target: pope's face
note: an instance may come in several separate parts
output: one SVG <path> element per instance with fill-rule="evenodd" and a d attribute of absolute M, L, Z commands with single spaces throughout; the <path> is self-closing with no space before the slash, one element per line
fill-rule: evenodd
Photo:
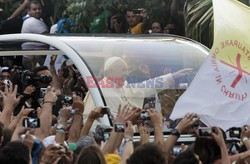
<path fill-rule="evenodd" d="M 117 63 L 115 63 L 112 67 L 112 68 L 110 76 L 113 78 L 119 79 L 123 79 L 122 80 L 123 83 L 126 79 L 128 72 L 128 68 L 127 64 L 123 61 L 117 61 Z"/>

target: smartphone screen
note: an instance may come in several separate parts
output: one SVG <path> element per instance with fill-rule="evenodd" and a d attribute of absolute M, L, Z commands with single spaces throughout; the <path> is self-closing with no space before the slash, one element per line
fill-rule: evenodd
<path fill-rule="evenodd" d="M 202 137 L 211 136 L 212 132 L 212 128 L 199 128 L 199 136 Z"/>
<path fill-rule="evenodd" d="M 40 119 L 38 118 L 25 118 L 23 121 L 23 126 L 27 128 L 39 128 L 40 126 Z"/>
<path fill-rule="evenodd" d="M 122 124 L 115 124 L 115 132 L 124 132 L 124 125 Z"/>
<path fill-rule="evenodd" d="M 110 136 L 110 132 L 104 132 L 103 134 L 103 138 L 104 142 L 108 140 Z"/>

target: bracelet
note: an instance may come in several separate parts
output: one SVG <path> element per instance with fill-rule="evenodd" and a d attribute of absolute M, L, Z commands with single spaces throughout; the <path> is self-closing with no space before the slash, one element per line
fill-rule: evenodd
<path fill-rule="evenodd" d="M 242 140 L 243 145 L 245 141 L 249 140 L 248 137 L 243 137 Z"/>
<path fill-rule="evenodd" d="M 125 137 L 124 140 L 125 143 L 129 142 L 133 142 L 133 138 L 129 137 Z"/>

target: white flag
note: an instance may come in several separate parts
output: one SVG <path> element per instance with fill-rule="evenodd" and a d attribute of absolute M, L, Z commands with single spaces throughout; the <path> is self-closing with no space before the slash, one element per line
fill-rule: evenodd
<path fill-rule="evenodd" d="M 192 83 L 185 93 L 179 98 L 172 113 L 170 118 L 174 120 L 182 117 L 189 112 L 194 112 L 198 114 L 202 122 L 209 126 L 218 126 L 225 130 L 231 127 L 239 127 L 250 123 L 250 22 L 249 24 L 250 16 L 250 8 L 235 0 L 213 0 L 214 16 L 214 43 L 210 54 L 192 82 Z"/>

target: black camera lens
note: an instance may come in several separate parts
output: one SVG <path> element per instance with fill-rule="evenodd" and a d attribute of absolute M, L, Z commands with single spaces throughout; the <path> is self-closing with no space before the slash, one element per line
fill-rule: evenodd
<path fill-rule="evenodd" d="M 48 84 L 51 83 L 52 79 L 53 78 L 49 75 L 41 75 L 40 78 L 40 82 L 44 84 Z"/>

